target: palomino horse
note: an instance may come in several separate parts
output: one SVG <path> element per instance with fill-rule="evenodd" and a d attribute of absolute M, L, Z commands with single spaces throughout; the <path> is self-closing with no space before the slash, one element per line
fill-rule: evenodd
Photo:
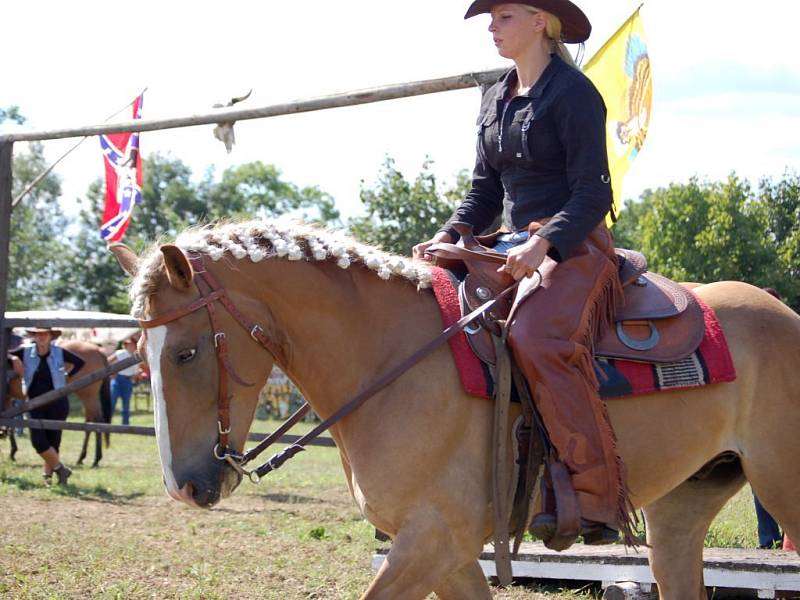
<path fill-rule="evenodd" d="M 135 317 L 151 321 L 140 343 L 151 368 L 158 442 L 168 495 L 194 506 L 210 507 L 233 491 L 241 479 L 234 469 L 214 456 L 228 420 L 218 406 L 218 385 L 228 382 L 220 397 L 230 398 L 230 446 L 241 451 L 256 408 L 258 392 L 274 361 L 294 382 L 323 419 L 442 330 L 440 311 L 429 289 L 430 266 L 389 255 L 334 234 L 298 225 L 247 222 L 185 232 L 174 244 L 155 247 L 141 260 L 123 245 L 112 248 L 123 267 L 135 277 L 131 290 Z M 726 335 L 738 375 L 735 382 L 611 401 L 608 406 L 628 475 L 631 499 L 646 512 L 650 562 L 664 600 L 706 599 L 702 573 L 702 544 L 709 524 L 726 501 L 748 480 L 762 501 L 794 540 L 800 538 L 800 384 L 800 317 L 765 292 L 741 282 L 721 282 L 699 287 L 696 293 L 714 309 Z M 490 532 L 491 402 L 465 395 L 448 348 L 440 348 L 331 428 L 351 493 L 367 520 L 394 538 L 390 553 L 362 598 L 377 599 L 419 599 L 433 591 L 444 599 L 491 598 L 491 593 L 477 559 Z M 200 301 L 192 263 L 211 274 L 225 291 L 228 305 L 213 301 L 209 313 Z M 713 458 L 733 451 L 739 459 L 732 468 L 715 470 L 705 479 L 689 479 Z M 261 325 L 252 332 L 242 329 L 242 316 Z M 266 337 L 271 353 L 254 340 Z M 228 351 L 216 356 L 215 344 Z"/>
<path fill-rule="evenodd" d="M 80 389 L 75 392 L 82 404 L 85 421 L 90 422 L 108 423 L 110 419 L 110 391 L 107 377 Z M 77 377 L 81 377 L 106 367 L 108 363 L 107 358 L 100 348 L 92 343 L 75 340 L 65 340 L 58 343 L 59 346 L 75 354 L 85 361 L 85 365 Z M 17 377 L 9 381 L 9 407 L 11 398 L 25 399 L 21 379 Z M 97 467 L 102 457 L 102 435 L 99 431 L 95 433 L 95 454 L 92 466 Z M 88 445 L 91 433 L 87 431 L 84 436 L 81 452 L 76 464 L 82 464 L 87 455 Z M 13 429 L 9 428 L 9 436 L 11 447 L 10 457 L 13 461 L 18 448 Z M 106 444 L 109 443 L 109 434 L 106 434 Z"/>

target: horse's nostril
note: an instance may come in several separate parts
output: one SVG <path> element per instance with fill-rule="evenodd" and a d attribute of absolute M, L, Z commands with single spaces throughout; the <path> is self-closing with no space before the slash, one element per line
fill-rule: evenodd
<path fill-rule="evenodd" d="M 188 482 L 189 489 L 191 496 L 197 505 L 203 507 L 210 507 L 216 504 L 220 498 L 219 490 L 209 489 L 209 487 L 204 485 L 196 485 Z"/>

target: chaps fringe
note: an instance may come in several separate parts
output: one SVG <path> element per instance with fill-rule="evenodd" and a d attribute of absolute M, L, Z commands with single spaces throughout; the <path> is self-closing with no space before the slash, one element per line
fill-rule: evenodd
<path fill-rule="evenodd" d="M 630 491 L 627 485 L 627 475 L 626 468 L 617 450 L 617 438 L 610 421 L 605 401 L 599 397 L 599 384 L 593 358 L 595 341 L 601 338 L 614 323 L 615 311 L 624 304 L 624 292 L 619 278 L 616 256 L 609 261 L 613 264 L 613 272 L 606 282 L 585 318 L 588 318 L 587 327 L 583 328 L 586 333 L 582 340 L 574 340 L 582 344 L 587 350 L 576 365 L 592 388 L 593 396 L 600 405 L 605 433 L 611 441 L 616 460 L 617 488 L 617 518 L 619 529 L 623 536 L 624 544 L 635 548 L 644 542 L 635 535 L 635 529 L 640 523 L 630 498 Z"/>

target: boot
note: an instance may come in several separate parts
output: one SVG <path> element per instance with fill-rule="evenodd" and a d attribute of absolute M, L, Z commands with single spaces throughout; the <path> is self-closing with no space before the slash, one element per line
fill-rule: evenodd
<path fill-rule="evenodd" d="M 583 537 L 584 544 L 589 545 L 604 545 L 616 543 L 620 533 L 615 529 L 605 524 L 587 520 L 581 518 L 579 536 Z M 533 519 L 529 528 L 531 535 L 540 539 L 546 544 L 555 536 L 557 529 L 557 519 L 555 514 L 551 513 L 538 513 Z"/>
<path fill-rule="evenodd" d="M 58 476 L 58 484 L 61 486 L 66 486 L 69 478 L 72 474 L 72 470 L 68 467 L 62 464 L 60 464 L 54 469 L 54 473 Z"/>

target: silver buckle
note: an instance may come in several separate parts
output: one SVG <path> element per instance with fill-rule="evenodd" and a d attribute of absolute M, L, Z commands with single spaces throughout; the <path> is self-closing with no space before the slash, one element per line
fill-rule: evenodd
<path fill-rule="evenodd" d="M 224 339 L 225 337 L 225 333 L 223 332 L 216 332 L 214 335 L 214 343 L 215 347 L 219 347 L 219 340 L 220 338 Z"/>

